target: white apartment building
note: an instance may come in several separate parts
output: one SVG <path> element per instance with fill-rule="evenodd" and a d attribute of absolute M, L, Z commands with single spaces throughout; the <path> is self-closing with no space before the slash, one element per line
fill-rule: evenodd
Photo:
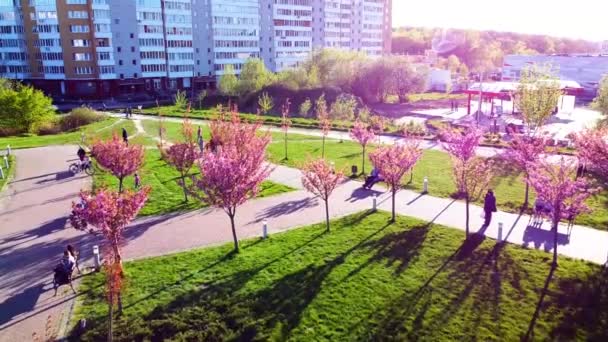
<path fill-rule="evenodd" d="M 153 94 L 180 89 L 196 90 L 212 87 L 230 64 L 238 75 L 248 58 L 261 58 L 269 69 L 276 72 L 297 66 L 307 59 L 314 49 L 334 48 L 365 52 L 370 55 L 379 55 L 390 49 L 390 14 L 391 0 L 0 0 L 0 76 L 24 80 L 57 97 L 99 98 L 145 92 Z"/>

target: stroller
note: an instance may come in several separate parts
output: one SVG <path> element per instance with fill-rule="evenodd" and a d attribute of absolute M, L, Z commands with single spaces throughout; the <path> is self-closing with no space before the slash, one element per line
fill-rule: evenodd
<path fill-rule="evenodd" d="M 69 285 L 74 293 L 77 293 L 73 287 L 72 282 L 72 274 L 75 267 L 75 264 L 70 264 L 66 268 L 66 264 L 60 263 L 54 268 L 53 287 L 55 291 L 54 297 L 56 296 L 59 286 L 64 285 Z"/>

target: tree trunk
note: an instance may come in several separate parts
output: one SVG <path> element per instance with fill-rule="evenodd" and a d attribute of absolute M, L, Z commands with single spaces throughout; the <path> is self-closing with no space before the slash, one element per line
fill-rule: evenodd
<path fill-rule="evenodd" d="M 325 202 L 325 206 L 326 222 L 326 229 L 328 233 L 330 230 L 329 212 L 328 203 L 328 199 L 327 199 L 323 202 Z"/>
<path fill-rule="evenodd" d="M 109 315 L 108 319 L 109 323 L 108 328 L 108 333 L 107 340 L 108 342 L 112 342 L 113 338 L 113 328 L 112 330 L 113 324 L 113 298 L 112 293 L 110 290 L 109 299 Z"/>
<path fill-rule="evenodd" d="M 529 188 L 528 177 L 526 177 L 526 181 L 525 196 L 525 201 L 523 207 L 524 209 L 527 208 L 529 200 Z"/>
<path fill-rule="evenodd" d="M 182 182 L 182 186 L 184 194 L 184 198 L 185 202 L 188 202 L 188 199 L 186 186 L 185 181 L 185 174 L 182 173 L 181 180 Z"/>
<path fill-rule="evenodd" d="M 114 239 L 112 246 L 114 253 L 114 263 L 120 265 L 121 269 L 120 276 L 123 277 L 124 275 L 122 271 L 122 261 L 120 251 L 118 245 L 118 239 Z M 117 297 L 117 310 L 119 315 L 121 315 L 123 306 L 122 305 L 122 299 L 121 294 L 122 293 L 118 292 Z"/>
<path fill-rule="evenodd" d="M 235 213 L 231 213 L 233 214 L 229 214 L 230 219 L 233 238 L 234 244 L 234 251 L 237 253 L 239 253 L 239 245 L 235 227 L 235 221 L 234 219 Z"/>
<path fill-rule="evenodd" d="M 559 207 L 559 202 L 558 205 L 553 207 L 555 212 L 554 212 L 552 221 L 553 225 L 554 238 L 553 259 L 553 267 L 557 267 L 558 263 L 557 264 L 558 257 L 557 253 L 558 241 L 558 227 L 560 220 L 561 215 L 561 211 Z"/>
<path fill-rule="evenodd" d="M 465 194 L 465 198 L 466 216 L 465 214 L 466 220 L 466 237 L 468 240 L 469 234 L 469 198 L 468 194 Z"/>
<path fill-rule="evenodd" d="M 366 147 L 364 144 L 362 147 L 362 174 L 365 175 L 365 155 Z"/>
<path fill-rule="evenodd" d="M 391 222 L 395 222 L 396 220 L 395 205 L 396 189 L 393 189 L 392 192 L 392 215 Z"/>
<path fill-rule="evenodd" d="M 119 181 L 119 193 L 122 193 L 123 189 L 123 181 L 124 177 L 120 176 L 122 177 L 118 177 Z"/>
<path fill-rule="evenodd" d="M 325 139 L 325 135 L 323 135 L 322 140 L 322 158 L 324 158 L 325 154 L 324 155 Z"/>
<path fill-rule="evenodd" d="M 284 159 L 287 160 L 288 160 L 288 145 L 287 140 L 288 136 L 287 135 L 287 131 L 285 131 L 284 134 L 284 149 L 285 155 Z"/>

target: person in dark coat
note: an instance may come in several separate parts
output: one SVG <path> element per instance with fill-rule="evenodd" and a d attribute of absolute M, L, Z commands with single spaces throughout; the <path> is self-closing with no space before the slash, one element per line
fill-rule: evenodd
<path fill-rule="evenodd" d="M 128 135 L 127 131 L 123 126 L 122 131 L 122 137 L 124 142 L 128 145 Z"/>
<path fill-rule="evenodd" d="M 484 207 L 485 219 L 484 226 L 488 227 L 490 223 L 492 218 L 492 213 L 497 211 L 496 204 L 496 199 L 491 189 L 489 189 L 485 197 L 484 202 Z"/>

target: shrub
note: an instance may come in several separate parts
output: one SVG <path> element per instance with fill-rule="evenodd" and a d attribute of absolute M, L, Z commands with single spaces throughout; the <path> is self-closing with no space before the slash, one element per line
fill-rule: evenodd
<path fill-rule="evenodd" d="M 80 107 L 72 110 L 69 114 L 62 117 L 59 123 L 59 127 L 61 131 L 71 131 L 76 129 L 82 126 L 86 125 L 103 120 L 104 116 L 98 113 L 92 109 L 87 107 Z"/>
<path fill-rule="evenodd" d="M 49 121 L 41 124 L 38 128 L 38 135 L 53 135 L 61 133 L 62 129 L 61 124 L 60 126 L 60 121 L 56 120 L 54 121 Z"/>

